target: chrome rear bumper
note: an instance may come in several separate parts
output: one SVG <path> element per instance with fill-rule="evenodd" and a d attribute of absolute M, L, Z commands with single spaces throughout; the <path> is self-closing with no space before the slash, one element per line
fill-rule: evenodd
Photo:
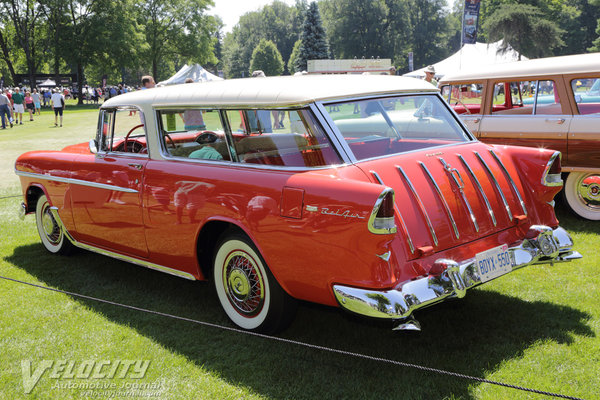
<path fill-rule="evenodd" d="M 475 258 L 457 262 L 452 260 L 440 259 L 436 261 L 434 270 L 443 272 L 403 283 L 391 290 L 382 291 L 363 289 L 334 284 L 333 289 L 336 299 L 343 308 L 349 311 L 371 317 L 401 320 L 408 319 L 415 310 L 435 304 L 449 298 L 456 297 L 461 298 L 465 296 L 467 290 L 482 283 L 475 262 Z M 562 228 L 553 229 L 549 227 L 540 225 L 531 227 L 529 236 L 533 239 L 524 239 L 520 245 L 508 248 L 513 261 L 513 270 L 530 265 L 571 261 L 583 257 L 577 252 L 571 250 L 573 243 L 569 234 Z"/>

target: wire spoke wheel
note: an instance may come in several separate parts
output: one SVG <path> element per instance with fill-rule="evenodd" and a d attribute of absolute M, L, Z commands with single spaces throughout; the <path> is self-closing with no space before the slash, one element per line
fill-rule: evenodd
<path fill-rule="evenodd" d="M 230 320 L 241 328 L 253 331 L 267 333 L 274 333 L 288 326 L 295 314 L 296 302 L 281 287 L 267 266 L 264 260 L 252 242 L 243 234 L 225 232 L 216 248 L 213 265 L 213 273 L 215 288 L 221 305 Z"/>

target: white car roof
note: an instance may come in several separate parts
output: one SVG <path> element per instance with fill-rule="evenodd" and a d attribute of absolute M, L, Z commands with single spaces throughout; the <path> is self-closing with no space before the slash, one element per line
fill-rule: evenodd
<path fill-rule="evenodd" d="M 591 53 L 587 54 L 542 58 L 515 62 L 497 64 L 483 67 L 480 71 L 451 74 L 444 76 L 440 83 L 463 80 L 481 80 L 486 79 L 535 76 L 547 75 L 566 74 L 589 73 L 600 72 L 600 53 Z"/>
<path fill-rule="evenodd" d="M 317 101 L 372 95 L 406 92 L 437 92 L 437 88 L 422 80 L 397 76 L 377 75 L 304 75 L 302 76 L 270 77 L 247 78 L 198 83 L 181 84 L 136 91 L 114 97 L 104 103 L 102 108 L 130 105 L 151 106 L 202 105 L 209 106 L 286 106 L 301 105 Z"/>

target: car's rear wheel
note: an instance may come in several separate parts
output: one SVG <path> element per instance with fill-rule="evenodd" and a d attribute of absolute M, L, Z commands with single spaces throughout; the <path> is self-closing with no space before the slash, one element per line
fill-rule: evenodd
<path fill-rule="evenodd" d="M 566 180 L 563 192 L 566 202 L 572 212 L 585 219 L 592 220 L 600 220 L 600 175 L 591 173 L 579 172 L 570 172 Z"/>
<path fill-rule="evenodd" d="M 296 301 L 283 290 L 270 271 L 254 245 L 246 236 L 238 233 L 231 233 L 224 236 L 219 242 L 213 263 L 214 283 L 219 300 L 228 317 L 239 327 L 248 330 L 266 333 L 274 333 L 287 327 L 295 314 Z"/>
<path fill-rule="evenodd" d="M 43 245 L 49 252 L 57 254 L 62 254 L 66 255 L 72 251 L 73 247 L 71 243 L 66 237 L 63 226 L 57 222 L 50 210 L 50 205 L 45 195 L 43 195 L 38 198 L 36 206 L 36 223 L 39 235 Z"/>

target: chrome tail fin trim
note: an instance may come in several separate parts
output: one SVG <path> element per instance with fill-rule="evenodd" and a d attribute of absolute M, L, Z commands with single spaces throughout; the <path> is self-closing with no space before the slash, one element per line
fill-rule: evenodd
<path fill-rule="evenodd" d="M 479 153 L 475 151 L 474 153 L 481 164 L 484 168 L 490 177 L 496 188 L 500 196 L 504 206 L 506 212 L 508 217 L 511 222 L 513 221 L 513 216 L 510 208 L 508 204 L 505 196 L 496 178 L 491 170 L 485 161 Z"/>
<path fill-rule="evenodd" d="M 497 226 L 497 222 L 492 208 L 486 195 L 479 181 L 472 170 L 467 162 L 461 154 L 457 154 L 458 158 L 460 159 L 464 166 L 467 171 L 474 182 L 486 205 L 489 214 L 495 228 Z"/>
<path fill-rule="evenodd" d="M 401 166 L 396 166 L 397 169 L 401 174 L 416 200 L 422 214 L 425 219 L 429 229 L 434 245 L 438 247 L 438 240 L 435 231 L 428 214 L 420 197 L 416 191 L 412 183 L 404 171 Z"/>
<path fill-rule="evenodd" d="M 413 242 L 403 218 L 396 204 L 394 204 L 395 211 L 398 216 L 403 234 L 405 235 L 411 254 L 414 254 L 415 248 Z M 386 186 L 383 181 L 379 175 L 376 171 L 369 171 L 372 175 L 379 184 Z"/>
<path fill-rule="evenodd" d="M 454 231 L 457 240 L 460 236 L 455 220 L 447 202 L 434 178 L 423 162 L 418 162 L 426 174 L 429 178 L 435 189 L 441 201 L 450 221 Z"/>
<path fill-rule="evenodd" d="M 514 181 L 510 175 L 507 169 L 500 159 L 498 155 L 494 151 L 490 149 L 489 151 L 502 170 L 511 186 L 511 187 L 519 202 L 523 211 L 524 215 L 527 216 L 527 212 L 525 204 L 517 187 Z"/>

